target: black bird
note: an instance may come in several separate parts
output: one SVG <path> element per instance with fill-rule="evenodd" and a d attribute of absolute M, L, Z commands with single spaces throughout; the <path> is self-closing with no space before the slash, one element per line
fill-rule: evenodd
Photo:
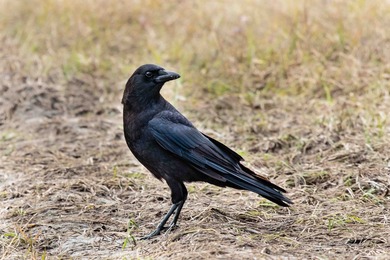
<path fill-rule="evenodd" d="M 160 95 L 160 91 L 165 82 L 177 79 L 181 76 L 174 72 L 170 72 L 156 65 L 147 64 L 138 68 L 128 80 L 122 100 L 123 108 L 124 135 L 128 146 L 134 155 L 156 178 L 165 180 L 171 190 L 171 198 L 173 205 L 154 231 L 143 239 L 147 239 L 159 234 L 164 229 L 175 227 L 182 208 L 187 198 L 187 190 L 183 182 L 204 181 L 222 187 L 229 187 L 252 191 L 281 206 L 287 206 L 293 202 L 282 194 L 285 190 L 272 183 L 264 177 L 258 175 L 240 163 L 243 158 L 223 144 L 197 130 L 193 124 Z M 164 226 L 174 213 L 174 217 L 168 228 Z"/>

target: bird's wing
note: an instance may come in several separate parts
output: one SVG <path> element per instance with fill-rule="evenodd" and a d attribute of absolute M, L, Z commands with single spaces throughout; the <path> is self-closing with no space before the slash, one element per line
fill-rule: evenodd
<path fill-rule="evenodd" d="M 149 128 L 156 141 L 160 146 L 185 160 L 201 172 L 217 180 L 224 182 L 228 181 L 240 187 L 257 193 L 281 205 L 284 201 L 289 203 L 289 200 L 280 193 L 285 191 L 283 189 L 273 184 L 266 179 L 256 175 L 238 162 L 243 159 L 237 154 L 218 141 L 209 138 L 200 132 L 186 121 L 184 117 L 181 121 L 177 114 L 168 115 L 172 112 L 167 112 L 162 116 L 157 116 L 149 122 Z"/>

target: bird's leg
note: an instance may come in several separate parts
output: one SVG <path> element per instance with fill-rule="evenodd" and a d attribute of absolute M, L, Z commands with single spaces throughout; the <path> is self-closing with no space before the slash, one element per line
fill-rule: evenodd
<path fill-rule="evenodd" d="M 178 212 L 180 213 L 182 206 L 183 208 L 184 201 L 180 201 L 180 202 L 173 204 L 169 211 L 158 225 L 156 229 L 152 232 L 146 236 L 141 238 L 141 240 L 144 240 L 149 239 L 160 234 L 161 231 L 166 229 L 165 225 L 166 223 L 174 212 L 178 209 L 176 212 L 175 216 L 174 221 L 176 220 L 175 224 L 177 221 L 178 215 L 177 211 Z"/>
<path fill-rule="evenodd" d="M 173 183 L 176 185 L 175 186 L 171 184 L 170 186 L 172 190 L 172 200 L 173 202 L 178 201 L 177 203 L 179 204 L 176 210 L 175 215 L 170 225 L 169 226 L 169 230 L 170 230 L 177 226 L 176 225 L 180 214 L 184 204 L 187 198 L 188 193 L 186 188 L 184 184 L 182 182 L 178 183 Z M 175 193 L 176 190 L 176 195 Z"/>
<path fill-rule="evenodd" d="M 155 236 L 160 234 L 160 232 L 166 229 L 170 230 L 174 227 L 175 227 L 179 217 L 180 213 L 185 202 L 187 198 L 188 193 L 186 188 L 182 182 L 179 182 L 174 179 L 170 178 L 166 178 L 167 183 L 171 189 L 171 196 L 173 205 L 154 231 L 148 235 L 140 239 L 148 239 Z M 165 225 L 174 212 L 176 214 L 175 215 L 169 227 L 165 227 Z"/>
<path fill-rule="evenodd" d="M 185 200 L 178 202 L 178 204 L 179 204 L 175 212 L 175 214 L 174 218 L 169 226 L 169 230 L 170 230 L 176 226 L 179 216 L 184 204 Z"/>

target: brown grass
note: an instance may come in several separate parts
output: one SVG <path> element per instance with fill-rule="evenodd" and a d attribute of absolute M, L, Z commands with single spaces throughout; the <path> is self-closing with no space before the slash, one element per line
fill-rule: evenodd
<path fill-rule="evenodd" d="M 367 258 L 386 259 L 390 257 L 389 215 L 390 155 L 390 37 L 390 4 L 386 1 L 138 1 L 14 1 L 2 0 L 0 7 L 0 259 L 97 259 L 215 259 L 267 259 L 272 258 L 358 259 Z M 180 73 L 183 78 L 164 87 L 163 94 L 206 133 L 228 144 L 245 157 L 248 165 L 287 189 L 295 204 L 289 209 L 280 208 L 249 192 L 218 188 L 207 184 L 187 184 L 190 195 L 179 222 L 180 228 L 148 241 L 135 240 L 150 231 L 170 206 L 169 189 L 153 178 L 130 154 L 123 139 L 120 101 L 124 83 L 134 69 L 144 63 L 155 63 Z"/>

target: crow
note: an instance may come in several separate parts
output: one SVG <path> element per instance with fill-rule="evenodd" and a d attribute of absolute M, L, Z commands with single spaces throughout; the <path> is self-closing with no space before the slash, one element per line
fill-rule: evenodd
<path fill-rule="evenodd" d="M 168 71 L 159 66 L 151 64 L 145 64 L 136 69 L 127 82 L 122 99 L 123 111 L 124 134 L 127 145 L 136 158 L 158 179 L 165 180 L 171 191 L 171 200 L 173 205 L 154 231 L 141 239 L 148 239 L 160 234 L 163 230 L 170 229 L 176 226 L 182 208 L 187 198 L 188 193 L 184 183 L 203 181 L 222 187 L 230 187 L 238 189 L 252 191 L 281 206 L 287 207 L 293 202 L 283 195 L 285 190 L 272 183 L 266 178 L 256 174 L 251 170 L 240 163 L 244 159 L 232 150 L 220 142 L 198 131 L 189 120 L 185 117 L 160 95 L 160 91 L 164 83 L 180 78 L 179 74 Z M 174 214 L 173 219 L 169 226 L 165 226 L 168 220 Z"/>

